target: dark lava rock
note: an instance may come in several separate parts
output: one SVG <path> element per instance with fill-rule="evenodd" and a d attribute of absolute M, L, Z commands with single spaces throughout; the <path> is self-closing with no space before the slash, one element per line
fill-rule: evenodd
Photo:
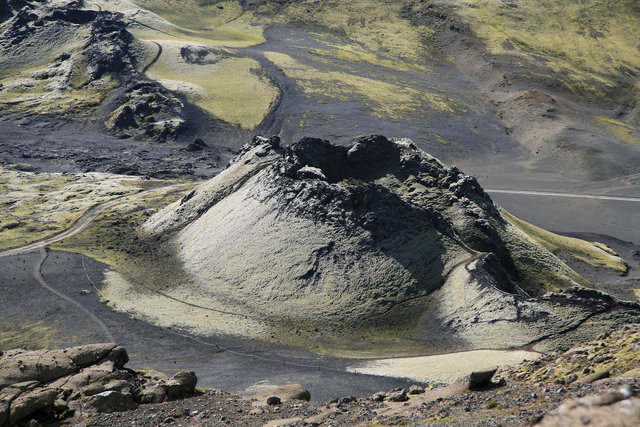
<path fill-rule="evenodd" d="M 203 141 L 199 138 L 196 138 L 195 140 L 190 143 L 189 144 L 186 148 L 187 151 L 191 152 L 200 151 L 208 147 L 208 145 Z"/>
<path fill-rule="evenodd" d="M 424 387 L 417 385 L 412 385 L 409 390 L 409 394 L 412 395 L 422 394 L 425 392 Z"/>
<path fill-rule="evenodd" d="M 464 379 L 465 383 L 467 389 L 472 390 L 479 389 L 486 386 L 490 384 L 491 380 L 495 373 L 496 373 L 497 369 L 493 369 L 485 371 L 476 371 L 471 373 Z"/>
<path fill-rule="evenodd" d="M 373 394 L 370 398 L 370 400 L 378 402 L 383 402 L 386 397 L 386 393 L 381 391 Z"/>
<path fill-rule="evenodd" d="M 273 406 L 281 404 L 281 400 L 279 397 L 275 396 L 271 396 L 266 399 L 267 406 L 268 405 Z"/>
<path fill-rule="evenodd" d="M 358 399 L 354 396 L 345 396 L 340 398 L 339 398 L 337 402 L 339 404 L 345 404 L 353 402 L 357 400 Z"/>
<path fill-rule="evenodd" d="M 388 400 L 392 402 L 404 402 L 409 400 L 409 398 L 405 390 L 401 390 L 393 393 L 389 396 Z"/>

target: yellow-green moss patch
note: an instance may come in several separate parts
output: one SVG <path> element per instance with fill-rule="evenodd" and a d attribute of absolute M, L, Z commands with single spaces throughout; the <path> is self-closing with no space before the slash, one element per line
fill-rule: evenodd
<path fill-rule="evenodd" d="M 70 338 L 63 333 L 54 325 L 49 322 L 42 321 L 32 321 L 13 317 L 12 320 L 0 319 L 0 350 L 5 350 L 26 347 L 33 349 L 39 349 L 43 348 L 47 349 L 58 348 L 61 340 Z"/>
<path fill-rule="evenodd" d="M 640 144 L 640 134 L 636 128 L 623 122 L 604 116 L 594 116 L 601 126 L 604 129 L 623 142 L 630 144 Z"/>
<path fill-rule="evenodd" d="M 311 54 L 322 56 L 329 57 L 353 63 L 366 63 L 395 70 L 404 71 L 416 70 L 421 71 L 426 71 L 426 67 L 397 60 L 393 60 L 381 57 L 378 53 L 367 51 L 355 45 L 333 44 L 327 44 L 328 49 L 313 48 L 308 50 Z"/>
<path fill-rule="evenodd" d="M 25 114 L 52 114 L 76 119 L 87 118 L 97 106 L 101 104 L 109 91 L 115 88 L 119 85 L 117 81 L 107 76 L 81 88 L 71 86 L 67 87 L 63 76 L 45 79 L 34 78 L 34 75 L 47 69 L 16 69 L 10 72 L 6 72 L 0 82 L 4 86 L 0 93 L 0 106 L 4 111 Z"/>
<path fill-rule="evenodd" d="M 454 2 L 459 12 L 472 28 L 485 42 L 487 47 L 492 53 L 513 55 L 532 60 L 541 59 L 544 63 L 565 86 L 578 93 L 594 98 L 604 98 L 608 91 L 615 89 L 619 80 L 628 80 L 631 75 L 640 71 L 640 51 L 637 46 L 640 35 L 640 9 L 634 0 L 624 0 L 613 2 L 598 0 L 577 1 L 567 0 L 520 0 L 515 6 L 492 0 L 458 1 Z"/>
<path fill-rule="evenodd" d="M 261 122 L 279 97 L 279 91 L 263 73 L 259 63 L 251 58 L 234 57 L 221 51 L 209 52 L 201 62 L 187 62 L 182 55 L 183 50 L 193 45 L 175 42 L 162 42 L 163 51 L 159 59 L 148 71 L 148 77 L 158 81 L 171 90 L 185 94 L 187 98 L 215 117 L 246 129 L 253 129 Z M 195 46 L 194 48 L 207 50 L 207 46 Z"/>
<path fill-rule="evenodd" d="M 0 167 L 0 250 L 24 245 L 58 233 L 68 228 L 92 206 L 128 194 L 136 193 L 139 189 L 123 183 L 140 179 L 135 178 L 101 173 L 71 174 L 25 172 Z"/>
<path fill-rule="evenodd" d="M 625 325 L 614 331 L 603 333 L 590 342 L 570 349 L 564 353 L 548 356 L 541 360 L 528 362 L 521 365 L 507 368 L 501 375 L 510 377 L 517 380 L 535 384 L 559 383 L 564 384 L 572 383 L 589 374 L 599 372 L 608 372 L 612 377 L 624 375 L 624 376 L 636 374 L 640 369 L 640 325 L 636 324 Z"/>
<path fill-rule="evenodd" d="M 304 64 L 285 54 L 274 52 L 266 52 L 264 56 L 285 72 L 290 78 L 294 79 L 303 92 L 310 96 L 325 97 L 336 99 L 342 101 L 351 101 L 353 96 L 359 97 L 363 106 L 375 117 L 396 120 L 405 120 L 418 115 L 424 115 L 429 109 L 442 113 L 455 113 L 455 102 L 443 94 L 434 92 L 425 92 L 415 89 L 412 82 L 386 81 L 333 70 L 327 71 Z"/>
<path fill-rule="evenodd" d="M 261 28 L 252 24 L 252 14 L 244 11 L 239 1 L 208 2 L 197 0 L 167 1 L 161 0 L 139 1 L 133 0 L 135 4 L 158 15 L 172 25 L 167 25 L 141 16 L 136 19 L 146 25 L 135 28 L 134 33 L 144 39 L 156 39 L 170 37 L 183 41 L 200 42 L 205 42 L 211 45 L 233 47 L 245 47 L 259 44 L 265 41 Z"/>
<path fill-rule="evenodd" d="M 317 25 L 346 36 L 356 45 L 364 46 L 369 52 L 383 52 L 393 58 L 419 62 L 437 50 L 432 42 L 433 30 L 423 26 L 415 26 L 407 19 L 400 16 L 411 3 L 406 0 L 397 1 L 365 0 L 351 1 L 325 0 L 316 2 L 287 2 L 283 4 L 265 1 L 259 2 L 257 22 L 296 23 L 304 24 L 308 26 Z"/>
<path fill-rule="evenodd" d="M 530 237 L 541 244 L 550 251 L 555 254 L 564 250 L 576 258 L 595 266 L 610 269 L 623 274 L 628 271 L 628 266 L 623 259 L 618 256 L 611 249 L 600 243 L 592 243 L 579 239 L 558 235 L 535 226 L 517 218 L 504 210 L 501 211 L 502 216 Z"/>

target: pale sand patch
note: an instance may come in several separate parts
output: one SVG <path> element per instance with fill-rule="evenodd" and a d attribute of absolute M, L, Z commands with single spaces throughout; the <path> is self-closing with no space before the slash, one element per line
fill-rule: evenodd
<path fill-rule="evenodd" d="M 213 301 L 209 299 L 202 301 L 186 292 L 181 292 L 177 289 L 166 291 L 164 296 L 150 291 L 141 292 L 133 287 L 123 276 L 114 271 L 107 271 L 103 280 L 104 285 L 100 292 L 101 299 L 113 310 L 143 317 L 146 321 L 164 328 L 170 328 L 177 327 L 198 335 L 210 335 L 220 333 L 239 335 L 254 338 L 264 336 L 267 332 L 266 326 L 259 321 L 236 315 L 220 313 L 214 310 L 224 310 L 223 306 L 213 307 Z M 211 309 L 196 307 L 206 303 Z"/>
<path fill-rule="evenodd" d="M 437 355 L 375 360 L 351 366 L 346 369 L 350 372 L 382 376 L 405 378 L 423 382 L 432 382 L 452 384 L 457 380 L 475 371 L 483 371 L 495 368 L 499 366 L 521 363 L 525 360 L 536 360 L 542 355 L 536 352 L 497 350 L 476 350 L 472 351 Z"/>

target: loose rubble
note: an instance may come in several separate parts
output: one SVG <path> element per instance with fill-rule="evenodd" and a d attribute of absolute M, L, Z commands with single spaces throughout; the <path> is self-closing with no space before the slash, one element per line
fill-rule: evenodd
<path fill-rule="evenodd" d="M 636 324 L 630 324 L 612 332 L 605 332 L 597 336 L 594 342 L 574 347 L 562 353 L 551 353 L 538 360 L 528 362 L 520 366 L 503 368 L 499 370 L 498 377 L 535 384 L 570 384 L 577 383 L 588 384 L 609 377 L 635 375 L 640 373 L 640 326 Z"/>
<path fill-rule="evenodd" d="M 61 420 L 68 424 L 81 421 L 88 426 L 120 426 L 125 425 L 154 426 L 168 424 L 179 426 L 199 426 L 223 424 L 252 426 L 275 425 L 305 426 L 314 425 L 380 425 L 431 424 L 465 426 L 520 426 L 527 425 L 558 426 L 587 425 L 636 426 L 640 419 L 640 376 L 632 371 L 611 370 L 611 377 L 588 382 L 576 381 L 568 385 L 546 382 L 527 383 L 513 379 L 508 375 L 527 370 L 528 363 L 502 368 L 496 371 L 475 372 L 452 385 L 422 384 L 375 393 L 368 397 L 338 396 L 325 403 L 309 402 L 311 395 L 300 383 L 264 389 L 252 397 L 243 397 L 216 389 L 195 390 L 196 377 L 193 372 L 183 371 L 170 378 L 158 371 L 137 372 L 123 367 L 127 360 L 126 350 L 114 344 L 96 344 L 57 350 L 8 350 L 0 358 L 0 425 L 36 425 Z M 633 323 L 581 347 L 540 359 L 540 368 L 551 368 L 558 359 L 567 359 L 589 348 L 597 348 L 615 354 L 621 342 L 636 341 L 640 326 Z M 639 362 L 626 357 L 622 347 L 620 358 L 628 361 L 626 367 L 636 367 Z"/>

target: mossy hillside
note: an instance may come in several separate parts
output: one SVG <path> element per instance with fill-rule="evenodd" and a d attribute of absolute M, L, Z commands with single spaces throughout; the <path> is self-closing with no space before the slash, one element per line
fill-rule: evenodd
<path fill-rule="evenodd" d="M 131 10 L 126 11 L 133 16 L 131 31 L 145 48 L 142 53 L 147 60 L 146 76 L 163 84 L 167 89 L 184 95 L 189 100 L 217 119 L 248 130 L 255 128 L 269 112 L 279 97 L 279 91 L 265 75 L 258 62 L 250 58 L 236 55 L 222 47 L 246 47 L 264 42 L 261 28 L 249 24 L 250 14 L 245 13 L 238 1 L 216 2 L 186 1 L 167 2 L 163 1 L 135 2 L 144 9 L 139 14 Z M 185 52 L 190 49 L 206 56 L 188 59 Z M 148 61 L 150 51 L 158 52 L 159 56 Z"/>
<path fill-rule="evenodd" d="M 263 120 L 279 97 L 279 91 L 263 73 L 260 65 L 256 60 L 235 56 L 220 50 L 213 50 L 205 46 L 197 46 L 176 42 L 159 42 L 162 46 L 162 53 L 157 62 L 152 65 L 147 72 L 148 77 L 158 81 L 171 90 L 184 94 L 189 100 L 217 118 L 245 129 L 253 129 Z M 183 53 L 189 48 L 198 50 L 203 56 L 202 60 L 187 62 Z"/>
<path fill-rule="evenodd" d="M 130 314 L 156 325 L 203 337 L 225 335 L 239 336 L 308 350 L 320 355 L 358 358 L 406 356 L 447 351 L 453 348 L 452 340 L 433 340 L 427 343 L 411 339 L 410 332 L 412 331 L 417 308 L 412 311 L 403 310 L 375 319 L 363 319 L 360 325 L 340 323 L 306 322 L 286 317 L 276 318 L 264 316 L 260 313 L 234 312 L 238 307 L 229 307 L 219 301 L 209 298 L 204 299 L 190 288 L 188 279 L 182 277 L 176 281 L 177 275 L 170 277 L 157 275 L 147 278 L 141 276 L 137 282 L 125 277 L 123 272 L 107 271 L 99 297 L 114 310 Z M 168 288 L 157 292 L 157 289 L 168 284 Z"/>
<path fill-rule="evenodd" d="M 280 61 L 273 61 L 310 96 L 333 98 L 342 101 L 362 101 L 365 109 L 375 117 L 405 120 L 413 116 L 420 117 L 429 110 L 450 114 L 459 109 L 455 102 L 434 87 L 426 88 L 411 79 L 394 80 L 383 68 L 396 71 L 428 71 L 424 58 L 443 57 L 434 46 L 432 29 L 413 25 L 401 15 L 410 2 L 359 1 L 355 2 L 321 2 L 313 4 L 294 2 L 279 4 L 272 2 L 259 2 L 243 12 L 238 2 L 167 2 L 153 1 L 136 3 L 141 7 L 151 11 L 176 26 L 163 26 L 143 15 L 136 15 L 136 19 L 148 27 L 136 27 L 131 31 L 144 40 L 154 40 L 164 46 L 172 39 L 185 43 L 202 43 L 209 46 L 240 46 L 233 43 L 223 43 L 217 32 L 224 26 L 249 21 L 262 29 L 274 24 L 305 25 L 310 36 L 325 40 L 319 43 L 327 48 L 301 49 L 312 64 L 303 74 L 288 68 L 289 57 L 279 57 Z M 191 100 L 214 116 L 250 130 L 266 115 L 278 96 L 278 91 L 261 74 L 259 65 L 247 59 L 230 61 L 225 65 L 221 63 L 214 70 L 192 65 L 185 68 L 184 62 L 163 54 L 159 62 L 150 69 L 149 77 L 159 79 L 169 88 L 186 93 Z M 356 71 L 360 63 L 382 67 L 378 76 L 366 76 Z M 329 61 L 330 68 L 352 66 L 351 70 L 326 72 L 322 64 Z M 327 31 L 340 35 L 340 42 L 327 38 Z M 207 28 L 195 38 L 192 32 Z M 189 8 L 185 16 L 180 16 L 182 8 Z M 163 56 L 168 63 L 162 65 Z M 314 24 L 319 30 L 311 29 Z"/>
<path fill-rule="evenodd" d="M 623 122 L 604 116 L 594 116 L 597 121 L 602 128 L 620 140 L 628 144 L 640 145 L 640 132 L 635 127 Z"/>
<path fill-rule="evenodd" d="M 519 276 L 519 286 L 531 296 L 540 296 L 549 291 L 555 291 L 574 286 L 594 287 L 591 283 L 572 269 L 543 245 L 507 221 L 499 225 L 500 232 L 511 255 Z"/>
<path fill-rule="evenodd" d="M 436 345 L 417 342 L 409 337 L 416 318 L 422 310 L 420 301 L 410 302 L 372 319 L 363 319 L 357 326 L 341 322 L 306 322 L 284 316 L 272 317 L 228 306 L 215 299 L 198 293 L 197 287 L 183 269 L 181 260 L 177 259 L 169 243 L 174 235 L 154 236 L 133 232 L 157 209 L 185 195 L 188 190 L 171 194 L 156 193 L 135 204 L 123 204 L 101 214 L 92 227 L 79 235 L 53 245 L 51 249 L 79 252 L 105 263 L 114 270 L 106 274 L 100 297 L 113 309 L 140 317 L 159 326 L 176 328 L 202 336 L 217 334 L 239 335 L 307 349 L 322 354 L 340 355 L 354 357 L 374 357 L 409 355 L 440 351 L 451 347 L 448 341 Z"/>
<path fill-rule="evenodd" d="M 54 63 L 59 56 L 64 53 L 73 53 L 79 51 L 90 37 L 90 31 L 87 27 L 75 25 L 63 21 L 58 25 L 48 25 L 39 27 L 37 32 L 27 35 L 20 43 L 8 46 L 0 51 L 0 79 L 3 79 L 9 75 L 30 70 L 40 69 Z M 10 20 L 0 26 L 0 33 L 7 31 Z"/>
<path fill-rule="evenodd" d="M 429 72 L 427 66 L 420 64 L 393 60 L 383 56 L 379 53 L 370 51 L 358 45 L 340 44 L 327 41 L 323 44 L 327 47 L 326 49 L 318 48 L 307 48 L 307 51 L 313 55 L 317 55 L 323 57 L 327 57 L 354 64 L 364 63 L 393 70 L 406 71 L 416 71 Z"/>
<path fill-rule="evenodd" d="M 411 2 L 405 0 L 399 1 L 361 0 L 346 2 L 334 0 L 327 0 L 310 3 L 305 1 L 276 2 L 262 1 L 256 2 L 256 22 L 266 25 L 273 23 L 299 24 L 307 26 L 315 25 L 346 36 L 356 48 L 355 53 L 360 47 L 374 54 L 378 52 L 397 60 L 413 63 L 420 62 L 439 53 L 433 41 L 433 30 L 423 26 L 414 26 L 402 15 Z"/>
<path fill-rule="evenodd" d="M 136 20 L 152 27 L 139 27 L 133 32 L 143 39 L 156 39 L 169 37 L 176 40 L 205 43 L 216 46 L 237 47 L 246 47 L 259 44 L 265 41 L 262 28 L 252 24 L 252 13 L 245 11 L 239 1 L 173 0 L 175 1 L 153 0 L 145 1 L 135 0 L 131 3 L 160 17 L 171 25 L 164 24 L 152 16 L 135 16 Z"/>
<path fill-rule="evenodd" d="M 600 334 L 592 341 L 578 347 L 574 347 L 561 354 L 556 353 L 537 361 L 529 362 L 517 367 L 505 368 L 501 375 L 517 380 L 537 384 L 548 384 L 552 383 L 569 384 L 576 381 L 585 376 L 597 372 L 608 372 L 612 377 L 637 374 L 640 370 L 640 326 L 636 324 L 628 324 L 618 329 Z"/>
<path fill-rule="evenodd" d="M 421 117 L 430 110 L 441 113 L 454 114 L 459 108 L 456 102 L 443 93 L 436 90 L 430 91 L 422 91 L 418 89 L 410 82 L 389 78 L 383 76 L 367 77 L 346 71 L 326 70 L 315 64 L 298 61 L 289 55 L 277 52 L 266 52 L 265 57 L 279 68 L 290 78 L 296 81 L 297 86 L 306 94 L 321 99 L 332 99 L 345 102 L 356 101 L 372 116 L 382 119 L 398 121 Z"/>
<path fill-rule="evenodd" d="M 640 37 L 640 10 L 635 0 L 624 0 L 613 3 L 601 0 L 574 1 L 570 0 L 522 0 L 516 3 L 497 2 L 492 0 L 475 0 L 470 2 L 454 1 L 458 12 L 470 25 L 473 31 L 484 40 L 488 49 L 494 54 L 513 55 L 530 64 L 542 64 L 552 78 L 557 80 L 574 92 L 595 100 L 607 100 L 610 94 L 622 86 L 632 87 L 637 81 L 637 75 L 640 70 L 640 52 L 637 48 L 637 41 Z"/>
<path fill-rule="evenodd" d="M 473 187 L 469 180 L 463 180 L 442 192 L 437 199 L 427 199 L 426 203 L 438 205 L 447 212 L 447 217 L 450 218 L 466 244 L 475 251 L 495 253 L 500 259 L 511 278 L 530 296 L 539 296 L 549 291 L 555 291 L 578 285 L 592 287 L 590 283 L 572 269 L 564 262 L 541 244 L 513 225 L 502 214 L 503 210 L 493 203 L 490 198 L 480 196 L 476 193 L 467 191 L 465 195 L 459 195 L 459 199 L 452 203 L 450 199 L 450 192 L 459 192 L 460 188 Z M 419 186 L 412 182 L 412 186 L 419 190 Z M 420 196 L 420 191 L 414 192 Z"/>
<path fill-rule="evenodd" d="M 91 85 L 81 89 L 59 90 L 52 88 L 49 82 L 43 81 L 33 81 L 27 76 L 22 76 L 15 79 L 9 79 L 0 81 L 4 86 L 4 90 L 0 92 L 0 106 L 4 111 L 26 115 L 41 114 L 61 116 L 69 119 L 80 120 L 90 118 L 94 112 L 105 100 L 109 91 L 118 87 L 120 83 L 109 77 L 95 81 Z"/>
<path fill-rule="evenodd" d="M 98 216 L 91 227 L 79 234 L 51 246 L 54 249 L 83 253 L 114 268 L 120 269 L 126 273 L 133 272 L 138 268 L 147 270 L 147 273 L 139 272 L 143 275 L 158 270 L 170 277 L 174 266 L 167 252 L 154 248 L 162 246 L 155 240 L 146 240 L 133 231 L 160 207 L 172 202 L 182 196 L 184 191 L 189 191 L 183 188 L 167 190 L 161 188 L 146 194 L 139 200 L 127 201 L 107 210 Z M 165 181 L 173 183 L 176 181 Z"/>
<path fill-rule="evenodd" d="M 453 336 L 435 337 L 427 341 L 420 340 L 415 338 L 416 327 L 426 310 L 434 309 L 426 298 L 415 298 L 395 305 L 387 311 L 375 316 L 361 319 L 360 324 L 334 323 L 327 325 L 318 333 L 313 334 L 313 341 L 309 347 L 313 351 L 320 354 L 330 354 L 342 357 L 357 358 L 402 357 L 418 355 L 443 353 L 465 349 L 468 344 Z M 313 325 L 309 323 L 308 330 L 312 330 Z"/>
<path fill-rule="evenodd" d="M 229 310 L 254 317 L 256 313 L 275 328 L 271 338 L 291 343 L 305 336 L 312 345 L 345 353 L 349 343 L 362 355 L 372 343 L 387 343 L 395 353 L 405 343 L 407 349 L 429 352 L 475 348 L 495 343 L 496 333 L 506 338 L 498 346 L 525 345 L 540 337 L 540 324 L 522 325 L 508 292 L 521 293 L 516 287 L 510 287 L 506 274 L 531 296 L 579 284 L 580 276 L 544 247 L 505 220 L 474 179 L 420 151 L 408 140 L 389 141 L 380 136 L 357 139 L 352 147 L 331 146 L 327 141 L 304 139 L 290 148 L 296 165 L 320 168 L 326 179 L 294 178 L 287 170 L 282 150 L 259 138 L 245 148 L 224 172 L 196 188 L 194 192 L 157 213 L 143 225 L 150 234 L 174 230 L 173 247 L 194 285 L 178 291 L 210 306 L 221 303 Z M 466 322 L 482 311 L 482 343 L 454 333 L 436 339 L 442 317 L 458 311 L 451 305 L 441 314 L 445 301 L 455 303 L 457 296 L 469 296 L 471 285 L 477 288 L 474 310 Z M 380 143 L 369 161 L 383 163 L 360 173 L 343 156 Z M 561 308 L 544 306 L 551 311 L 554 331 L 566 327 L 567 319 L 585 315 L 580 307 Z M 479 273 L 460 277 L 452 297 L 431 298 L 444 283 L 450 283 L 454 271 L 460 273 L 469 269 Z M 538 307 L 530 303 L 523 318 L 534 317 Z M 366 218 L 367 225 L 349 222 L 351 218 Z M 298 325 L 295 336 L 290 336 L 291 325 Z M 494 316 L 504 319 L 491 326 Z M 466 264 L 482 258 L 482 264 Z M 277 332 L 278 325 L 287 333 Z M 373 352 L 383 351 L 376 345 Z"/>
<path fill-rule="evenodd" d="M 412 234 L 404 229 L 404 218 L 399 221 L 403 228 L 392 236 L 385 236 L 378 249 L 367 247 L 379 238 L 364 231 L 340 229 L 324 223 L 301 217 L 281 206 L 278 195 L 268 200 L 257 200 L 251 189 L 265 179 L 269 171 L 263 171 L 234 192 L 218 202 L 205 213 L 181 231 L 176 240 L 185 268 L 194 278 L 198 286 L 192 290 L 203 298 L 226 299 L 230 306 L 245 307 L 250 312 L 261 311 L 265 316 L 276 318 L 287 316 L 303 321 L 361 323 L 361 319 L 376 314 L 400 301 L 440 285 L 440 275 L 469 255 L 447 237 L 417 222 Z M 313 287 L 306 283 L 318 268 L 318 282 Z M 431 248 L 421 265 L 420 248 Z M 260 260 L 271 259 L 272 265 L 266 270 Z M 429 278 L 418 282 L 415 276 Z M 327 251 L 334 255 L 325 257 Z"/>
<path fill-rule="evenodd" d="M 83 57 L 79 52 L 71 50 L 72 54 L 68 59 L 62 59 L 58 56 L 53 58 L 49 52 L 42 52 L 42 57 L 35 63 L 26 57 L 26 61 L 6 58 L 7 64 L 0 72 L 0 83 L 2 87 L 0 94 L 0 105 L 5 111 L 27 115 L 36 114 L 48 114 L 62 116 L 73 119 L 87 119 L 105 99 L 109 91 L 119 86 L 119 82 L 108 75 L 90 82 L 86 74 L 86 63 Z M 40 46 L 40 39 L 30 42 L 34 45 Z M 68 47 L 75 47 L 62 44 L 61 48 Z"/>
<path fill-rule="evenodd" d="M 54 323 L 42 320 L 38 321 L 31 321 L 14 317 L 10 320 L 4 319 L 0 320 L 0 351 L 5 350 L 18 348 L 41 349 L 50 349 L 59 348 L 62 342 L 74 343 L 74 338 L 65 333 Z"/>
<path fill-rule="evenodd" d="M 370 277 L 369 269 L 349 268 L 347 275 L 358 274 L 357 283 L 379 283 L 377 287 L 370 287 L 370 295 L 360 298 L 350 298 L 341 286 L 336 290 L 340 295 L 331 296 L 331 286 L 321 285 L 306 288 L 301 279 L 313 264 L 313 260 L 307 259 L 308 251 L 322 253 L 325 247 L 340 246 L 356 238 L 343 236 L 340 230 L 331 231 L 333 243 L 324 240 L 326 227 L 301 219 L 284 221 L 290 214 L 281 213 L 272 219 L 268 212 L 282 210 L 282 204 L 257 206 L 253 193 L 254 183 L 268 180 L 265 175 L 272 172 L 266 170 L 279 156 L 260 145 L 247 153 L 250 162 L 243 156 L 235 161 L 219 176 L 201 185 L 181 203 L 174 203 L 145 223 L 145 229 L 156 232 L 190 224 L 178 233 L 175 245 L 188 272 L 192 272 L 194 286 L 179 291 L 190 295 L 206 306 L 212 307 L 222 301 L 226 309 L 253 317 L 258 312 L 266 322 L 274 325 L 271 339 L 298 345 L 306 339 L 315 351 L 348 351 L 363 354 L 369 352 L 380 353 L 386 346 L 390 352 L 421 348 L 423 352 L 429 345 L 413 341 L 408 337 L 423 309 L 421 300 L 414 303 L 408 296 L 407 302 L 395 308 L 394 301 L 403 295 L 387 295 L 389 287 L 396 289 L 392 293 L 403 294 L 406 283 L 415 281 L 409 277 L 400 283 L 390 274 Z M 442 264 L 445 271 L 470 255 L 447 237 L 414 224 L 412 238 L 404 233 L 394 233 L 395 238 L 405 244 L 400 248 L 387 237 L 383 245 L 404 263 L 414 265 L 419 276 L 424 268 L 410 255 L 445 245 L 447 249 L 434 255 L 433 269 Z M 360 256 L 359 264 L 374 256 L 377 270 L 383 264 L 396 263 L 393 272 L 407 269 L 392 259 L 384 260 L 382 253 L 367 253 Z M 373 186 L 401 185 L 397 178 L 383 175 Z M 282 267 L 274 278 L 273 271 L 265 271 L 261 260 L 267 259 Z M 372 306 L 380 306 L 375 316 L 358 316 L 356 320 L 351 313 L 372 311 Z M 335 275 L 323 259 L 323 283 Z M 221 262 L 223 267 L 199 269 L 200 259 L 209 259 L 207 266 Z M 345 190 L 352 185 L 355 192 L 363 183 L 346 180 L 340 184 Z M 315 309 L 300 309 L 314 293 Z M 191 247 L 199 247 L 201 241 L 207 242 L 196 255 L 188 256 Z M 438 286 L 439 271 L 427 275 L 434 286 Z M 261 284 L 257 296 L 249 285 L 257 281 Z M 248 270 L 246 280 L 236 283 L 237 275 L 244 275 L 243 268 Z M 333 263 L 340 263 L 336 268 L 344 268 L 341 256 L 335 255 Z M 260 230 L 260 240 L 270 243 L 255 244 L 256 229 Z M 349 252 L 363 243 L 355 242 L 346 245 Z M 224 227 L 218 229 L 215 218 L 223 218 Z M 438 344 L 440 350 L 450 347 L 451 342 Z M 345 282 L 345 274 L 335 278 L 336 283 Z M 281 275 L 288 277 L 286 286 L 280 284 Z M 215 238 L 209 238 L 207 232 L 216 228 Z M 286 251 L 278 249 L 282 241 L 288 246 Z M 353 304 L 344 307 L 345 300 L 353 299 Z M 288 325 L 295 325 L 296 334 L 292 334 Z M 245 289 L 239 298 L 236 287 Z M 276 304 L 261 302 L 265 300 L 280 301 Z M 205 228 L 199 227 L 199 222 L 207 222 Z M 312 236 L 308 232 L 310 228 L 317 230 Z M 300 250 L 290 249 L 301 246 Z"/>
<path fill-rule="evenodd" d="M 80 253 L 102 262 L 111 268 L 111 272 L 105 274 L 105 278 L 117 279 L 116 283 L 106 281 L 103 287 L 107 292 L 103 295 L 101 290 L 101 299 L 114 309 L 145 318 L 153 323 L 154 318 L 144 311 L 144 302 L 159 302 L 153 299 L 160 297 L 159 310 L 165 310 L 161 302 L 173 302 L 170 298 L 162 297 L 161 293 L 176 286 L 190 283 L 188 277 L 183 273 L 181 264 L 167 247 L 165 239 L 158 236 L 149 237 L 141 235 L 135 231 L 156 209 L 184 196 L 183 192 L 189 189 L 174 190 L 168 192 L 164 189 L 148 194 L 143 199 L 120 204 L 104 212 L 95 220 L 93 225 L 82 233 L 50 246 L 52 249 Z M 128 304 L 141 307 L 136 309 L 118 302 L 118 297 L 123 298 Z M 118 289 L 118 296 L 112 296 L 108 290 Z M 159 322 L 154 322 L 164 326 L 170 326 Z M 182 313 L 182 318 L 188 318 Z"/>
<path fill-rule="evenodd" d="M 0 94 L 0 106 L 4 111 L 26 115 L 39 114 L 56 115 L 71 119 L 87 119 L 105 99 L 109 91 L 119 86 L 119 82 L 107 75 L 92 81 L 86 75 L 87 64 L 82 52 L 90 38 L 90 27 L 86 25 L 75 25 L 62 20 L 52 24 L 37 26 L 18 43 L 10 45 L 0 52 L 0 83 L 2 87 Z"/>
<path fill-rule="evenodd" d="M 103 283 L 99 293 L 101 300 L 114 310 L 131 314 L 152 324 L 162 327 L 182 330 L 198 336 L 206 336 L 223 334 L 244 336 L 252 339 L 266 338 L 270 336 L 267 325 L 259 319 L 254 317 L 230 312 L 224 305 L 209 301 L 202 301 L 197 295 L 186 292 L 181 287 L 187 288 L 191 285 L 186 275 L 176 274 L 181 269 L 180 265 L 174 265 L 172 274 L 163 276 L 154 274 L 148 279 L 143 275 L 133 279 L 129 277 L 132 273 L 132 269 L 128 267 L 128 275 L 122 268 L 120 273 L 112 269 L 105 272 Z M 142 266 L 136 265 L 133 270 L 142 270 Z"/>
<path fill-rule="evenodd" d="M 412 117 L 421 118 L 429 110 L 451 114 L 460 107 L 440 90 L 414 81 L 411 76 L 391 76 L 384 70 L 420 72 L 429 70 L 423 59 L 442 56 L 433 46 L 432 31 L 425 27 L 415 27 L 401 16 L 409 2 L 362 1 L 346 4 L 342 2 L 315 4 L 310 7 L 319 9 L 310 14 L 306 12 L 308 4 L 293 2 L 278 6 L 270 2 L 260 3 L 245 11 L 238 1 L 210 2 L 190 1 L 144 1 L 134 2 L 140 9 L 127 2 L 97 2 L 102 9 L 120 12 L 130 19 L 128 30 L 136 37 L 129 43 L 139 71 L 154 61 L 155 42 L 161 46 L 160 58 L 147 70 L 147 76 L 161 81 L 167 88 L 185 94 L 187 98 L 216 118 L 245 129 L 252 129 L 264 119 L 278 99 L 279 91 L 265 75 L 258 62 L 243 56 L 240 49 L 233 55 L 225 54 L 221 47 L 239 48 L 256 45 L 264 41 L 262 30 L 272 24 L 304 24 L 314 37 L 325 38 L 324 48 L 311 49 L 306 55 L 314 65 L 306 72 L 302 85 L 309 96 L 328 96 L 338 100 L 365 101 L 364 109 L 376 117 L 401 121 Z M 29 83 L 29 97 L 18 96 L 12 88 L 5 92 L 7 106 L 19 113 L 31 112 L 42 113 L 60 111 L 71 119 L 76 112 L 82 112 L 81 119 L 90 116 L 93 108 L 104 102 L 106 93 L 118 84 L 114 81 L 88 84 L 83 58 L 74 56 L 72 65 L 65 82 L 72 90 L 47 92 L 52 84 Z M 204 47 L 218 52 L 217 63 L 187 63 L 177 52 L 187 45 Z M 356 72 L 360 63 L 381 68 L 376 76 Z M 323 67 L 328 60 L 331 68 L 341 67 L 326 78 Z M 326 32 L 337 33 L 339 42 Z M 308 24 L 316 26 L 317 34 Z M 344 96 L 355 91 L 355 96 Z"/>
<path fill-rule="evenodd" d="M 158 30 L 165 31 L 165 36 L 171 36 L 183 41 L 208 42 L 213 45 L 232 47 L 246 47 L 264 42 L 263 29 L 273 24 L 301 24 L 310 29 L 315 26 L 345 35 L 352 41 L 342 51 L 350 58 L 380 64 L 387 61 L 378 57 L 378 52 L 393 58 L 415 63 L 435 54 L 440 54 L 433 40 L 434 31 L 424 26 L 414 26 L 401 15 L 411 3 L 405 0 L 394 2 L 375 0 L 360 0 L 351 2 L 325 1 L 311 3 L 302 1 L 282 2 L 258 1 L 244 9 L 239 1 L 171 0 L 132 1 L 142 9 L 152 12 L 172 24 L 173 26 L 162 25 Z M 148 28 L 138 28 L 134 31 L 142 38 L 159 38 L 158 32 Z M 136 15 L 135 19 L 148 24 L 159 24 L 150 16 Z"/>
<path fill-rule="evenodd" d="M 136 186 L 137 178 L 99 173 L 75 174 L 45 173 L 24 172 L 0 167 L 0 225 L 0 249 L 7 249 L 24 245 L 58 233 L 68 228 L 92 206 L 129 194 L 141 191 Z"/>
<path fill-rule="evenodd" d="M 535 226 L 517 218 L 501 208 L 501 214 L 511 223 L 553 253 L 560 256 L 566 253 L 571 257 L 576 258 L 593 266 L 612 270 L 621 274 L 626 274 L 629 268 L 625 261 L 609 248 L 607 246 L 597 242 L 592 243 L 580 239 L 558 235 Z"/>

